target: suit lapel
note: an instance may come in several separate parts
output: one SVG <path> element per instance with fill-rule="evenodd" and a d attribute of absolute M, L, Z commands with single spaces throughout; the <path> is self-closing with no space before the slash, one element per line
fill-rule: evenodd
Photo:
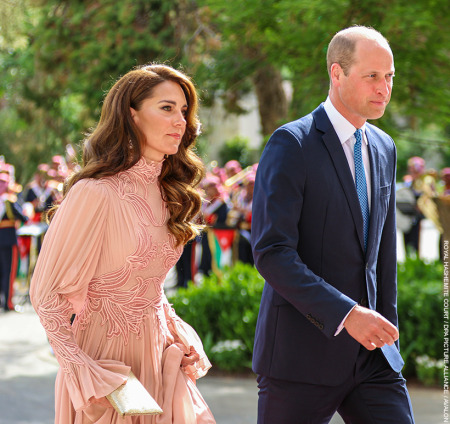
<path fill-rule="evenodd" d="M 340 141 L 322 105 L 313 112 L 313 114 L 316 124 L 316 128 L 323 133 L 322 138 L 332 160 L 334 167 L 350 208 L 360 242 L 361 248 L 364 252 L 363 219 L 360 204 L 358 198 L 354 181 L 350 170 L 349 165 Z"/>
<path fill-rule="evenodd" d="M 380 168 L 379 154 L 375 137 L 368 126 L 366 126 L 366 133 L 369 149 L 370 170 L 371 176 L 371 201 L 370 222 L 368 240 L 367 255 L 369 255 L 371 250 L 374 246 L 374 239 L 377 229 L 375 224 L 377 221 L 377 217 L 379 213 L 380 186 L 379 182 L 380 174 Z"/>

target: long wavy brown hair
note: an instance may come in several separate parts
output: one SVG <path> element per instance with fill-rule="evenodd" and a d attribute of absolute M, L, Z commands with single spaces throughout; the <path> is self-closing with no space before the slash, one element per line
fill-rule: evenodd
<path fill-rule="evenodd" d="M 193 83 L 185 74 L 166 65 L 152 64 L 133 69 L 118 80 L 106 95 L 98 124 L 85 138 L 83 144 L 82 169 L 67 179 L 63 192 L 64 198 L 73 185 L 82 179 L 89 178 L 99 179 L 103 177 L 114 175 L 131 167 L 141 158 L 143 149 L 146 142 L 145 136 L 139 129 L 132 118 L 129 107 L 139 111 L 144 100 L 151 97 L 155 87 L 165 81 L 173 81 L 180 85 L 186 97 L 188 107 L 186 115 L 186 130 L 177 153 L 165 159 L 159 180 L 164 200 L 167 204 L 170 213 L 168 228 L 175 237 L 178 245 L 184 244 L 199 234 L 203 226 L 195 222 L 201 207 L 201 198 L 196 188 L 204 175 L 203 163 L 193 150 L 200 126 L 197 115 L 198 105 L 198 97 Z M 50 220 L 57 208 L 57 205 L 47 214 Z"/>

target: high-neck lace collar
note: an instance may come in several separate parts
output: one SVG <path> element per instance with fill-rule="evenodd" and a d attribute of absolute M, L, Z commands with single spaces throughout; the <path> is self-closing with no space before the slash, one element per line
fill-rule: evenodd
<path fill-rule="evenodd" d="M 164 160 L 160 162 L 154 161 L 148 161 L 142 156 L 137 163 L 127 171 L 135 174 L 151 183 L 155 182 L 161 173 L 162 168 Z"/>

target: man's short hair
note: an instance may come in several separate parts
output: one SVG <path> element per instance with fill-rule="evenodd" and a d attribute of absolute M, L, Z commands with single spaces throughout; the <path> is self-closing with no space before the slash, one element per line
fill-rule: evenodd
<path fill-rule="evenodd" d="M 387 39 L 378 31 L 370 27 L 360 26 L 356 25 L 342 30 L 335 34 L 329 44 L 327 52 L 327 65 L 328 73 L 331 79 L 331 67 L 333 63 L 338 63 L 343 70 L 345 76 L 347 76 L 350 68 L 354 62 L 354 54 L 357 41 L 361 39 L 369 39 L 378 41 L 380 44 L 390 48 Z"/>

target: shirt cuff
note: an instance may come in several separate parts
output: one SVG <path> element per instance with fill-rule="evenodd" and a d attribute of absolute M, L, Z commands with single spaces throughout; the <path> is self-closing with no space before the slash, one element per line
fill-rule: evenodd
<path fill-rule="evenodd" d="M 357 305 L 356 303 L 346 315 L 341 322 L 336 331 L 334 335 L 335 336 L 339 335 L 341 331 L 342 331 L 344 327 L 344 323 L 348 316 L 353 310 Z"/>

